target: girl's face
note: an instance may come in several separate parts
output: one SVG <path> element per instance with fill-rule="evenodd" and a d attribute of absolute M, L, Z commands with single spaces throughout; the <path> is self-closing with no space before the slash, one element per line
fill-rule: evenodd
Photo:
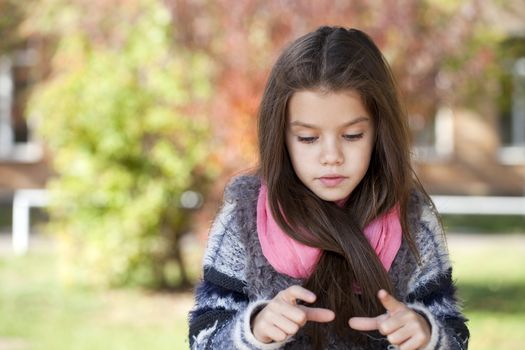
<path fill-rule="evenodd" d="M 353 90 L 323 93 L 317 90 L 303 90 L 293 94 L 288 103 L 286 134 L 286 143 L 293 167 L 295 172 L 304 185 L 322 199 L 328 201 L 339 201 L 348 197 L 364 177 L 369 166 L 374 140 L 374 127 L 371 116 L 363 105 L 359 94 Z"/>

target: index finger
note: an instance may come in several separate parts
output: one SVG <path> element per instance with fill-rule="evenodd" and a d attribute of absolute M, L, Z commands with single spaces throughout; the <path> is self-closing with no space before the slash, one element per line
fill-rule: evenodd
<path fill-rule="evenodd" d="M 382 304 L 389 313 L 394 313 L 403 309 L 406 307 L 405 304 L 399 301 L 385 290 L 381 289 L 378 293 L 378 297 L 380 300 Z"/>
<path fill-rule="evenodd" d="M 317 296 L 312 292 L 298 285 L 294 285 L 284 290 L 279 293 L 281 299 L 285 300 L 284 301 L 293 305 L 296 305 L 296 298 L 306 302 L 311 303 L 315 302 Z"/>
<path fill-rule="evenodd" d="M 299 307 L 306 313 L 306 317 L 307 321 L 311 321 L 323 323 L 330 322 L 334 320 L 335 318 L 335 313 L 332 311 L 328 309 L 322 308 L 313 308 L 302 306 Z"/>

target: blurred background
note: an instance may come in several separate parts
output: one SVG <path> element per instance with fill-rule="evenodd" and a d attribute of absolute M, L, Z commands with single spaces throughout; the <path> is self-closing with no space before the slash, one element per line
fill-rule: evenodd
<path fill-rule="evenodd" d="M 187 349 L 187 313 L 192 303 L 192 287 L 198 280 L 209 225 L 221 202 L 224 185 L 230 177 L 256 165 L 256 111 L 269 70 L 285 44 L 322 24 L 361 28 L 372 36 L 394 69 L 412 129 L 415 169 L 442 213 L 459 290 L 470 324 L 472 349 L 522 349 L 525 342 L 525 72 L 525 2 L 518 0 L 289 1 L 283 0 L 0 0 L 0 350 L 50 349 Z"/>

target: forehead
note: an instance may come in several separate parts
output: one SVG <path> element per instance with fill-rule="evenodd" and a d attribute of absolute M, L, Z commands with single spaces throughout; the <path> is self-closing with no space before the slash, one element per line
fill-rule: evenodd
<path fill-rule="evenodd" d="M 317 90 L 302 90 L 294 93 L 288 103 L 287 124 L 291 127 L 304 127 L 308 125 L 315 126 L 319 128 L 341 126 L 347 123 L 367 120 L 371 121 L 370 116 L 363 103 L 360 94 L 353 90 L 347 90 L 335 92 L 324 92 Z"/>

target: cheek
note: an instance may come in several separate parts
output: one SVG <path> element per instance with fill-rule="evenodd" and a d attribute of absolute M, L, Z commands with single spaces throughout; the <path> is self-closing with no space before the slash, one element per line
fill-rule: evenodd
<path fill-rule="evenodd" d="M 296 174 L 301 178 L 305 175 L 311 172 L 312 165 L 315 164 L 315 160 L 312 159 L 312 152 L 305 149 L 299 145 L 291 145 L 288 147 L 288 151 L 290 158 L 291 164 Z"/>
<path fill-rule="evenodd" d="M 356 171 L 361 172 L 366 172 L 369 166 L 370 161 L 371 157 L 371 148 L 365 145 L 365 146 L 359 149 L 355 149 L 349 156 L 349 163 Z"/>
<path fill-rule="evenodd" d="M 289 148 L 289 152 L 292 164 L 295 170 L 296 169 L 301 166 L 304 162 L 304 156 L 301 152 L 301 150 L 295 147 L 295 149 L 293 146 Z"/>
<path fill-rule="evenodd" d="M 287 143 L 287 147 L 289 155 L 293 162 L 297 161 L 301 159 L 305 156 L 304 151 L 298 144 L 288 139 Z"/>
<path fill-rule="evenodd" d="M 361 163 L 362 171 L 365 172 L 366 172 L 370 164 L 371 157 L 371 153 L 372 153 L 371 149 L 367 149 L 366 152 L 364 152 L 362 156 Z"/>

